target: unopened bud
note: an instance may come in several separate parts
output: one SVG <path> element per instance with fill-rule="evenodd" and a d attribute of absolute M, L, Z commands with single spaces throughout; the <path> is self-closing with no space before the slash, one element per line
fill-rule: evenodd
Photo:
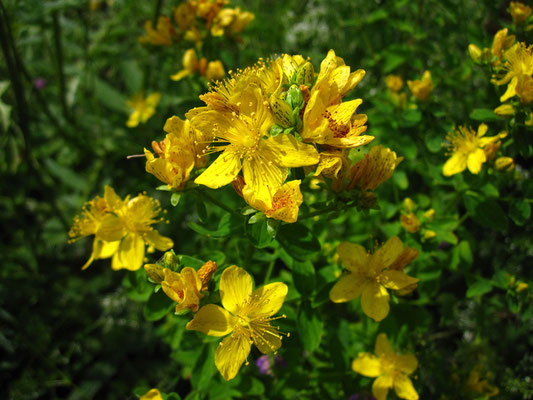
<path fill-rule="evenodd" d="M 432 230 L 425 230 L 423 235 L 424 239 L 428 240 L 433 238 L 436 237 L 436 232 Z"/>
<path fill-rule="evenodd" d="M 515 114 L 515 110 L 513 106 L 509 104 L 504 104 L 494 109 L 494 113 L 499 116 L 502 117 L 510 117 L 514 115 Z"/>
<path fill-rule="evenodd" d="M 297 71 L 298 67 L 298 66 L 296 62 L 291 55 L 284 54 L 282 59 L 283 69 L 284 73 L 290 82 L 293 76 Z"/>
<path fill-rule="evenodd" d="M 434 209 L 430 209 L 425 212 L 424 213 L 424 217 L 430 222 L 434 220 L 435 215 L 435 211 Z"/>
<path fill-rule="evenodd" d="M 412 199 L 410 198 L 405 198 L 403 204 L 405 210 L 409 212 L 413 211 L 414 210 L 416 206 Z"/>
<path fill-rule="evenodd" d="M 473 61 L 477 61 L 476 62 L 480 60 L 482 56 L 482 50 L 477 46 L 473 44 L 469 44 L 468 49 L 470 55 Z"/>
<path fill-rule="evenodd" d="M 300 110 L 304 105 L 304 99 L 301 91 L 298 86 L 294 85 L 292 85 L 287 92 L 285 100 L 291 107 L 294 111 L 296 109 Z"/>
<path fill-rule="evenodd" d="M 497 158 L 494 163 L 494 167 L 497 171 L 508 172 L 512 171 L 513 170 L 515 166 L 513 158 L 509 157 L 502 156 L 502 157 Z"/>
<path fill-rule="evenodd" d="M 172 251 L 168 251 L 166 252 L 165 252 L 162 258 L 162 262 L 164 266 L 172 270 L 176 270 L 179 264 L 179 260 L 175 253 Z"/>
<path fill-rule="evenodd" d="M 274 114 L 276 123 L 281 126 L 285 128 L 292 126 L 291 120 L 292 108 L 287 102 L 280 98 L 275 95 L 272 95 L 269 101 L 271 108 Z"/>
<path fill-rule="evenodd" d="M 157 283 L 161 283 L 164 279 L 164 271 L 163 273 L 164 268 L 156 264 L 145 264 L 144 268 L 147 274 L 153 281 Z"/>
<path fill-rule="evenodd" d="M 308 61 L 299 67 L 299 68 L 297 72 L 296 79 L 296 83 L 299 84 L 303 84 L 310 85 L 313 83 L 314 79 L 314 68 L 312 64 Z"/>

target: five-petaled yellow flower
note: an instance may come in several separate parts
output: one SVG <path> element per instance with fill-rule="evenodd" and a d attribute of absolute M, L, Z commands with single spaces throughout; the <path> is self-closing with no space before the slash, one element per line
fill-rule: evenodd
<path fill-rule="evenodd" d="M 252 277 L 243 269 L 236 266 L 231 266 L 223 272 L 220 281 L 220 295 L 223 308 L 213 304 L 209 304 L 201 308 L 187 325 L 187 329 L 200 331 L 211 336 L 225 336 L 231 333 L 219 345 L 215 354 L 215 364 L 226 381 L 234 378 L 250 353 L 252 342 L 264 354 L 275 352 L 281 345 L 282 336 L 277 327 L 271 325 L 272 316 L 280 310 L 288 291 L 288 286 L 280 282 L 268 284 L 253 291 Z"/>
<path fill-rule="evenodd" d="M 159 234 L 151 225 L 163 221 L 158 216 L 161 211 L 159 201 L 142 194 L 130 199 L 129 195 L 123 200 L 116 194 L 113 188 L 105 186 L 104 198 L 98 197 L 87 203 L 82 212 L 82 216 L 74 218 L 74 224 L 69 233 L 72 240 L 91 235 L 95 236 L 91 257 L 82 269 L 89 267 L 93 260 L 112 257 L 112 268 L 116 270 L 121 269 L 138 270 L 142 265 L 144 258 L 146 245 L 153 248 L 163 251 L 167 250 L 173 246 L 172 240 Z"/>
<path fill-rule="evenodd" d="M 422 101 L 426 101 L 429 97 L 430 94 L 434 87 L 430 71 L 426 70 L 423 75 L 421 80 L 408 81 L 408 86 L 411 91 L 416 98 Z"/>
<path fill-rule="evenodd" d="M 451 158 L 447 160 L 443 167 L 443 172 L 444 176 L 450 176 L 461 172 L 468 168 L 472 174 L 477 174 L 481 171 L 482 165 L 487 159 L 486 153 L 483 149 L 488 145 L 496 143 L 500 138 L 500 136 L 488 137 L 483 137 L 488 129 L 487 125 L 483 123 L 478 127 L 477 133 L 469 127 L 461 126 L 449 134 L 446 139 L 450 142 L 449 146 L 453 153 Z"/>
<path fill-rule="evenodd" d="M 502 67 L 506 73 L 504 77 L 500 79 L 493 79 L 492 82 L 497 85 L 508 85 L 505 93 L 500 97 L 500 101 L 503 102 L 513 97 L 513 96 L 518 95 L 523 103 L 530 103 L 533 97 L 533 46 L 528 46 L 522 42 L 516 44 L 504 53 L 505 62 Z"/>
<path fill-rule="evenodd" d="M 377 377 L 372 386 L 373 396 L 378 400 L 387 400 L 388 391 L 393 387 L 398 397 L 408 400 L 417 400 L 419 397 L 408 375 L 412 374 L 418 367 L 418 362 L 415 356 L 410 354 L 406 355 L 396 354 L 385 333 L 380 333 L 377 338 L 374 351 L 375 355 L 368 353 L 360 353 L 356 359 L 352 362 L 352 369 L 359 374 L 369 377 Z"/>
<path fill-rule="evenodd" d="M 367 120 L 366 114 L 357 114 L 357 108 L 363 103 L 362 99 L 355 99 L 350 101 L 342 102 L 343 97 L 347 95 L 364 77 L 365 71 L 361 69 L 351 72 L 350 67 L 345 64 L 342 58 L 336 56 L 334 51 L 330 50 L 321 64 L 320 72 L 312 88 L 303 116 L 303 128 L 301 134 L 303 141 L 328 145 L 341 148 L 352 148 L 367 144 L 375 138 L 373 136 L 361 135 L 368 128 L 365 124 Z"/>
<path fill-rule="evenodd" d="M 127 107 L 131 109 L 132 111 L 126 124 L 130 129 L 139 125 L 139 123 L 144 123 L 154 115 L 155 109 L 159 103 L 161 96 L 160 92 L 156 92 L 151 94 L 146 98 L 144 98 L 143 94 L 139 94 L 135 95 L 127 101 Z"/>
<path fill-rule="evenodd" d="M 512 1 L 509 6 L 509 10 L 516 25 L 520 25 L 526 20 L 528 19 L 532 12 L 532 8 L 520 2 Z"/>
<path fill-rule="evenodd" d="M 292 134 L 280 134 L 274 137 L 269 136 L 269 130 L 275 121 L 262 88 L 255 84 L 255 76 L 237 75 L 216 88 L 216 92 L 223 100 L 221 106 L 210 106 L 193 110 L 187 114 L 194 128 L 207 135 L 215 136 L 210 152 L 223 151 L 218 157 L 194 182 L 215 189 L 231 183 L 242 170 L 245 181 L 251 192 L 251 202 L 262 201 L 268 208 L 272 207 L 273 196 L 281 187 L 288 176 L 289 168 L 315 165 L 319 159 L 318 153 L 312 145 L 299 142 Z M 243 83 L 247 89 L 241 91 Z"/>
<path fill-rule="evenodd" d="M 403 244 L 398 237 L 393 237 L 372 254 L 368 254 L 364 247 L 354 243 L 342 242 L 337 248 L 337 252 L 343 264 L 349 273 L 342 276 L 330 291 L 330 299 L 336 303 L 346 302 L 361 297 L 361 305 L 364 313 L 376 321 L 382 321 L 388 314 L 390 297 L 386 289 L 400 290 L 410 287 L 418 282 L 418 279 L 410 277 L 403 272 L 403 268 L 393 269 L 392 267 L 400 258 L 404 257 L 405 251 Z"/>

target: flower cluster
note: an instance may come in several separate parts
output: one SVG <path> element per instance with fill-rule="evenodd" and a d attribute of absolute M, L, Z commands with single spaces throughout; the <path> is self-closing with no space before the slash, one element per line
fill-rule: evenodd
<path fill-rule="evenodd" d="M 120 269 L 137 270 L 142 266 L 147 245 L 149 251 L 156 249 L 163 251 L 170 249 L 173 245 L 172 240 L 159 234 L 151 225 L 163 221 L 157 216 L 162 212 L 158 201 L 144 194 L 140 194 L 133 198 L 127 197 L 123 200 L 116 194 L 113 188 L 106 186 L 103 198 L 98 196 L 84 206 L 81 216 L 75 217 L 73 226 L 69 232 L 69 236 L 72 242 L 82 237 L 94 235 L 93 248 L 90 258 L 82 268 L 87 269 L 94 260 L 99 259 L 112 258 L 112 268 L 116 270 Z"/>
<path fill-rule="evenodd" d="M 174 9 L 173 13 L 176 26 L 174 26 L 170 17 L 164 16 L 159 17 L 155 28 L 150 20 L 144 22 L 145 34 L 138 39 L 140 43 L 158 46 L 169 46 L 178 41 L 184 40 L 196 43 L 199 48 L 207 36 L 234 36 L 240 33 L 254 18 L 254 14 L 246 11 L 242 11 L 239 7 L 233 8 L 227 8 L 229 0 L 188 0 Z"/>
<path fill-rule="evenodd" d="M 435 211 L 432 207 L 424 211 L 420 209 L 417 211 L 418 206 L 413 201 L 411 198 L 405 198 L 403 204 L 403 211 L 400 220 L 401 224 L 406 231 L 413 234 L 420 232 L 423 240 L 428 240 L 433 238 L 436 236 L 436 232 L 423 226 L 433 221 L 435 217 Z"/>
<path fill-rule="evenodd" d="M 336 303 L 343 303 L 361 297 L 361 305 L 364 313 L 376 321 L 382 321 L 388 314 L 390 296 L 386 289 L 396 290 L 400 294 L 407 294 L 411 292 L 417 287 L 418 279 L 409 276 L 403 272 L 406 265 L 418 257 L 418 251 L 413 248 L 405 247 L 398 237 L 393 237 L 372 254 L 368 254 L 365 248 L 357 244 L 342 241 L 337 248 L 337 253 L 348 273 L 344 275 L 335 283 L 330 292 L 330 300 Z"/>
<path fill-rule="evenodd" d="M 208 93 L 199 97 L 207 105 L 188 111 L 185 123 L 174 116 L 174 121 L 181 121 L 170 134 L 168 123 L 164 127 L 169 134 L 163 143 L 153 143 L 158 159 L 146 150 L 147 162 L 146 169 L 175 190 L 183 190 L 194 166 L 200 167 L 209 154 L 220 154 L 207 168 L 194 179 L 194 183 L 216 189 L 231 183 L 239 195 L 252 207 L 263 212 L 267 217 L 289 222 L 296 222 L 303 199 L 300 189 L 302 179 L 291 179 L 295 174 L 290 171 L 295 168 L 305 167 L 305 171 L 326 180 L 331 180 L 331 190 L 336 191 L 356 189 L 360 191 L 374 190 L 390 177 L 400 160 L 395 152 L 381 146 L 374 147 L 362 160 L 350 160 L 350 149 L 362 146 L 373 140 L 373 136 L 365 135 L 367 117 L 357 111 L 363 100 L 342 100 L 365 76 L 364 70 L 353 71 L 331 49 L 321 64 L 319 73 L 315 74 L 313 64 L 301 56 L 283 55 L 267 62 L 261 60 L 253 66 L 230 74 L 226 80 L 212 84 Z"/>

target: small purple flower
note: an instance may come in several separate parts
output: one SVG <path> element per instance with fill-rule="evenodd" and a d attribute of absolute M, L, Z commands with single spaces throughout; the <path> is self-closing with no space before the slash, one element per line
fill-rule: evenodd
<path fill-rule="evenodd" d="M 272 360 L 270 356 L 268 355 L 262 355 L 257 359 L 256 364 L 259 369 L 259 373 L 263 375 L 267 375 L 271 376 L 273 375 L 272 368 Z"/>
<path fill-rule="evenodd" d="M 41 90 L 47 85 L 47 81 L 43 78 L 39 78 L 41 77 L 34 79 L 34 85 L 36 89 Z"/>

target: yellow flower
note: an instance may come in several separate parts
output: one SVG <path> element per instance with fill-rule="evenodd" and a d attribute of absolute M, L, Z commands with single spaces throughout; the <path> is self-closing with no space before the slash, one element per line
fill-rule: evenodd
<path fill-rule="evenodd" d="M 406 355 L 396 354 L 385 333 L 380 333 L 377 338 L 374 352 L 375 356 L 369 353 L 359 353 L 358 357 L 352 362 L 352 369 L 356 372 L 365 376 L 377 378 L 372 385 L 372 392 L 374 397 L 378 400 L 386 400 L 389 390 L 393 387 L 398 397 L 408 400 L 417 400 L 419 397 L 408 375 L 412 374 L 418 368 L 418 362 L 415 356 L 410 354 Z"/>
<path fill-rule="evenodd" d="M 159 390 L 157 389 L 152 389 L 146 393 L 142 396 L 141 396 L 139 400 L 163 400 L 163 398 Z"/>
<path fill-rule="evenodd" d="M 274 137 L 269 137 L 269 130 L 274 122 L 266 97 L 254 76 L 242 75 L 235 76 L 217 86 L 215 97 L 203 98 L 210 106 L 190 111 L 192 127 L 207 135 L 213 135 L 215 139 L 209 151 L 222 153 L 194 182 L 216 189 L 232 182 L 242 169 L 246 184 L 253 193 L 250 202 L 262 201 L 268 209 L 272 207 L 272 197 L 281 187 L 287 177 L 289 168 L 313 165 L 319 161 L 318 153 L 313 146 L 299 142 L 294 136 L 287 134 L 280 134 Z"/>
<path fill-rule="evenodd" d="M 526 75 L 519 75 L 517 83 L 515 90 L 517 95 L 520 99 L 523 104 L 530 104 L 533 100 L 533 77 Z"/>
<path fill-rule="evenodd" d="M 484 395 L 486 399 L 495 396 L 499 394 L 499 389 L 495 386 L 490 384 L 486 379 L 484 380 L 481 379 L 481 368 L 478 364 L 473 370 L 471 370 L 467 381 L 465 385 L 466 390 L 470 392 L 478 393 Z"/>
<path fill-rule="evenodd" d="M 347 186 L 348 190 L 355 188 L 358 184 L 364 190 L 374 190 L 380 185 L 391 177 L 396 167 L 403 159 L 403 157 L 397 157 L 396 153 L 380 145 L 372 148 L 368 154 L 364 158 L 353 165 L 349 175 L 350 181 Z"/>
<path fill-rule="evenodd" d="M 234 17 L 232 22 L 230 26 L 231 33 L 238 33 L 242 31 L 250 22 L 254 20 L 255 16 L 253 13 L 247 11 L 243 11 L 238 7 L 234 9 Z"/>
<path fill-rule="evenodd" d="M 422 101 L 426 101 L 429 97 L 429 93 L 430 94 L 434 87 L 430 71 L 426 70 L 423 75 L 421 80 L 407 81 L 409 88 L 415 97 Z"/>
<path fill-rule="evenodd" d="M 81 218 L 76 217 L 69 235 L 73 241 L 85 236 L 94 235 L 93 251 L 89 260 L 81 269 L 86 269 L 96 259 L 112 257 L 112 268 L 116 270 L 121 269 L 138 270 L 143 262 L 145 251 L 145 244 L 162 251 L 167 250 L 173 246 L 172 240 L 161 235 L 150 226 L 162 220 L 156 218 L 161 211 L 159 202 L 143 194 L 131 199 L 127 196 L 123 201 L 110 186 L 106 186 L 103 199 L 98 197 L 88 203 L 83 209 Z"/>
<path fill-rule="evenodd" d="M 520 2 L 511 2 L 510 5 L 509 10 L 516 25 L 520 25 L 521 24 L 527 19 L 528 19 L 532 12 L 532 11 L 531 7 L 527 6 Z"/>
<path fill-rule="evenodd" d="M 205 296 L 200 292 L 207 291 L 208 283 L 211 277 L 217 269 L 216 262 L 209 261 L 202 266 L 198 272 L 194 269 L 190 267 L 185 267 L 178 273 L 174 272 L 167 268 L 163 268 L 164 279 L 160 282 L 163 290 L 167 296 L 177 303 L 176 312 L 178 312 L 189 309 L 195 312 L 198 310 L 200 300 Z"/>
<path fill-rule="evenodd" d="M 205 157 L 199 157 L 210 142 L 211 138 L 204 135 L 194 130 L 188 120 L 182 120 L 178 117 L 174 116 L 167 120 L 163 129 L 168 133 L 163 141 L 159 142 L 152 142 L 153 151 L 160 157 L 156 158 L 149 150 L 144 149 L 146 160 L 146 171 L 155 176 L 174 190 L 183 190 L 193 168 L 203 166 L 206 160 Z"/>
<path fill-rule="evenodd" d="M 517 94 L 516 90 L 520 79 L 525 79 L 521 84 L 522 86 L 521 91 L 525 96 L 524 100 L 531 99 L 531 89 L 532 91 L 530 79 L 533 73 L 533 46 L 528 46 L 524 43 L 518 43 L 504 53 L 505 62 L 502 67 L 503 69 L 507 71 L 505 75 L 502 79 L 493 79 L 492 82 L 498 86 L 508 84 L 506 92 L 500 97 L 500 101 L 504 102 Z"/>
<path fill-rule="evenodd" d="M 305 142 L 309 142 L 328 145 L 341 148 L 352 148 L 366 144 L 373 140 L 373 136 L 360 135 L 368 129 L 365 124 L 368 116 L 355 112 L 362 103 L 362 99 L 356 99 L 342 103 L 342 98 L 349 92 L 356 87 L 365 75 L 365 71 L 360 69 L 350 73 L 350 67 L 346 66 L 342 58 L 336 56 L 335 51 L 331 50 L 321 64 L 320 72 L 311 90 L 303 116 L 303 125 L 301 136 Z"/>
<path fill-rule="evenodd" d="M 404 199 L 403 203 L 403 207 L 405 211 L 410 212 L 414 211 L 416 209 L 416 205 L 412 199 L 408 197 Z"/>
<path fill-rule="evenodd" d="M 182 62 L 184 69 L 169 77 L 174 81 L 178 81 L 190 75 L 197 73 L 201 76 L 205 76 L 208 81 L 216 80 L 222 78 L 225 73 L 223 65 L 219 60 L 208 62 L 206 58 L 203 58 L 199 60 L 194 49 L 188 49 L 184 54 Z"/>
<path fill-rule="evenodd" d="M 135 95 L 127 101 L 127 105 L 132 111 L 126 124 L 129 128 L 135 127 L 139 125 L 139 123 L 145 123 L 155 113 L 155 109 L 160 101 L 161 95 L 159 92 L 151 93 L 145 100 L 143 94 L 139 94 Z"/>
<path fill-rule="evenodd" d="M 145 22 L 144 27 L 146 32 L 144 36 L 139 37 L 139 42 L 143 44 L 148 43 L 153 45 L 168 46 L 172 45 L 172 40 L 176 35 L 173 27 L 172 26 L 170 18 L 163 16 L 159 16 L 155 30 L 153 27 L 152 21 L 148 20 Z"/>
<path fill-rule="evenodd" d="M 196 330 L 211 336 L 225 336 L 231 333 L 219 345 L 215 354 L 215 364 L 225 380 L 229 380 L 234 378 L 250 353 L 252 342 L 264 354 L 275 352 L 281 345 L 282 336 L 277 327 L 271 325 L 270 322 L 275 319 L 271 317 L 280 310 L 288 291 L 288 286 L 280 282 L 272 283 L 252 291 L 253 285 L 251 276 L 243 269 L 236 266 L 231 266 L 223 272 L 220 281 L 220 296 L 223 308 L 213 304 L 203 306 L 186 326 L 187 330 Z"/>
<path fill-rule="evenodd" d="M 407 231 L 411 233 L 415 233 L 419 231 L 420 229 L 420 222 L 416 215 L 415 214 L 411 212 L 412 213 L 402 215 L 401 218 L 401 224 Z"/>
<path fill-rule="evenodd" d="M 505 28 L 500 30 L 495 34 L 491 50 L 493 56 L 499 60 L 507 49 L 508 49 L 512 46 L 516 39 L 515 35 L 508 35 L 508 30 L 509 29 Z"/>
<path fill-rule="evenodd" d="M 487 159 L 486 153 L 483 149 L 487 146 L 496 142 L 499 140 L 499 136 L 489 137 L 483 137 L 488 129 L 487 124 L 481 123 L 476 134 L 470 127 L 462 126 L 447 135 L 447 139 L 450 143 L 449 146 L 452 150 L 453 154 L 451 158 L 447 160 L 443 167 L 443 172 L 444 176 L 449 176 L 463 172 L 467 166 L 471 173 L 478 174 L 481 170 L 482 165 Z"/>
<path fill-rule="evenodd" d="M 180 31 L 185 32 L 194 25 L 195 21 L 195 11 L 192 4 L 189 2 L 185 2 L 180 4 L 180 5 L 173 9 L 174 18 L 179 27 Z"/>
<path fill-rule="evenodd" d="M 371 255 L 366 252 L 365 248 L 359 245 L 347 242 L 341 242 L 337 248 L 337 252 L 343 264 L 349 273 L 343 275 L 330 291 L 330 299 L 336 303 L 346 302 L 361 297 L 361 305 L 364 313 L 376 321 L 382 321 L 389 313 L 389 301 L 390 297 L 386 289 L 401 290 L 417 283 L 418 279 L 410 277 L 403 272 L 403 267 L 394 270 L 390 267 L 397 261 L 400 266 L 405 254 L 403 244 L 398 237 L 393 237 Z"/>
<path fill-rule="evenodd" d="M 385 82 L 387 87 L 390 91 L 395 93 L 401 90 L 403 86 L 403 81 L 401 77 L 401 76 L 391 74 L 385 77 Z"/>

